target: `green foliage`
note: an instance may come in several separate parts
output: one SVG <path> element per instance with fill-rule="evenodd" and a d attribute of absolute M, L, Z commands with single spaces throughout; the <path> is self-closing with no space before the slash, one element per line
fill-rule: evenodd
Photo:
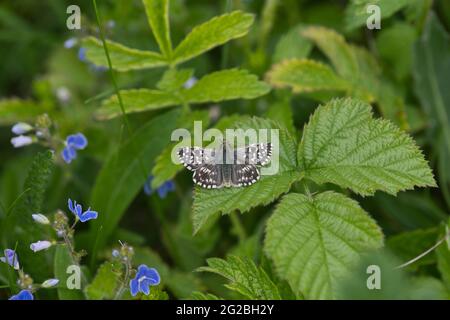
<path fill-rule="evenodd" d="M 143 0 L 150 27 L 157 41 L 161 51 L 164 56 L 169 60 L 171 56 L 172 50 L 172 46 L 170 37 L 169 22 L 169 0 Z"/>
<path fill-rule="evenodd" d="M 228 279 L 231 283 L 226 285 L 229 289 L 237 292 L 249 299 L 262 300 L 280 300 L 281 297 L 275 284 L 271 280 L 263 269 L 256 266 L 252 260 L 248 258 L 242 258 L 234 256 L 229 256 L 226 260 L 215 258 L 211 258 L 207 260 L 208 266 L 199 268 L 198 271 L 204 271 L 216 273 Z"/>
<path fill-rule="evenodd" d="M 92 248 L 98 243 L 100 248 L 104 245 L 111 234 L 119 222 L 124 212 L 143 186 L 149 173 L 154 160 L 168 143 L 170 138 L 170 134 L 175 127 L 176 120 L 179 115 L 179 111 L 173 111 L 154 118 L 142 127 L 119 149 L 108 157 L 96 180 L 92 193 L 91 206 L 99 212 L 99 218 L 91 223 L 92 239 Z"/>
<path fill-rule="evenodd" d="M 450 247 L 449 243 L 450 233 L 448 227 L 449 223 L 447 223 L 447 228 L 440 228 L 445 230 L 439 234 L 439 238 L 446 237 L 446 239 L 436 250 L 437 266 L 441 274 L 443 282 L 446 288 L 447 294 L 447 298 L 450 298 Z"/>
<path fill-rule="evenodd" d="M 97 273 L 95 277 L 90 284 L 84 289 L 87 299 L 91 300 L 95 300 L 112 299 L 114 298 L 120 277 L 122 267 L 116 263 L 112 262 L 105 262 L 98 268 Z"/>
<path fill-rule="evenodd" d="M 0 124 L 3 125 L 8 124 L 12 124 L 18 121 L 28 121 L 33 119 L 40 114 L 44 113 L 49 110 L 46 106 L 35 102 L 31 100 L 25 100 L 14 98 L 9 99 L 4 99 L 0 100 Z"/>
<path fill-rule="evenodd" d="M 424 157 L 411 138 L 388 121 L 381 119 L 373 119 L 370 105 L 351 99 L 338 99 L 318 108 L 305 127 L 303 137 L 298 152 L 299 167 L 304 171 L 306 177 L 320 184 L 330 182 L 352 190 L 362 195 L 370 195 L 379 190 L 394 194 L 402 190 L 412 189 L 416 186 L 436 186 L 435 182 L 431 171 Z"/>
<path fill-rule="evenodd" d="M 303 26 L 298 26 L 293 28 L 287 33 L 281 37 L 277 43 L 273 57 L 273 63 L 277 63 L 289 59 L 299 59 L 306 58 L 309 54 L 312 48 L 311 42 L 305 38 L 300 36 Z"/>
<path fill-rule="evenodd" d="M 381 248 L 383 241 L 383 236 L 378 226 L 360 206 L 353 200 L 335 192 L 327 192 L 311 196 L 307 196 L 300 194 L 290 194 L 283 197 L 267 224 L 266 237 L 264 245 L 267 253 L 273 260 L 278 272 L 283 279 L 287 280 L 294 291 L 308 299 L 327 299 L 334 298 L 336 293 L 335 289 L 340 278 L 346 275 L 349 267 L 357 263 L 359 255 L 371 249 Z"/>
<path fill-rule="evenodd" d="M 108 47 L 112 63 L 113 68 L 118 71 L 125 71 L 148 68 L 153 68 L 167 65 L 167 63 L 163 56 L 156 52 L 146 51 L 130 48 L 118 43 L 108 40 L 106 42 Z M 103 48 L 102 42 L 93 37 L 88 37 L 83 40 L 82 44 L 86 51 L 86 58 L 96 65 L 106 67 L 108 66 L 107 60 Z"/>
<path fill-rule="evenodd" d="M 178 46 L 174 51 L 173 56 L 172 63 L 178 64 L 197 56 L 215 47 L 223 44 L 233 39 L 241 37 L 247 34 L 251 25 L 253 24 L 254 19 L 253 15 L 241 12 L 242 11 L 235 11 L 214 18 L 194 28 Z"/>
<path fill-rule="evenodd" d="M 74 266 L 79 268 L 71 255 L 70 251 L 66 245 L 57 245 L 55 249 L 54 262 L 54 268 L 55 278 L 59 279 L 59 284 L 57 289 L 58 295 L 59 300 L 81 300 L 85 298 L 82 290 L 74 288 L 75 289 L 68 289 L 67 282 L 74 285 L 77 283 L 72 279 L 77 278 L 76 270 L 67 268 Z M 80 283 L 81 287 L 85 284 L 85 280 L 82 276 Z M 82 272 L 80 275 L 83 276 Z"/>

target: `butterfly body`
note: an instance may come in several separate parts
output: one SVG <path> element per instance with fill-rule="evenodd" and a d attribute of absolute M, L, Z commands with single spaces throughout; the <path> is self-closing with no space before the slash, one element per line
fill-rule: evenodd
<path fill-rule="evenodd" d="M 233 148 L 228 144 L 224 142 L 218 149 L 209 149 L 197 147 L 185 147 L 178 150 L 178 155 L 181 163 L 189 170 L 194 172 L 193 177 L 193 182 L 204 188 L 243 187 L 256 183 L 260 178 L 258 166 L 262 166 L 268 163 L 271 157 L 272 147 L 270 143 L 253 144 L 242 148 Z"/>

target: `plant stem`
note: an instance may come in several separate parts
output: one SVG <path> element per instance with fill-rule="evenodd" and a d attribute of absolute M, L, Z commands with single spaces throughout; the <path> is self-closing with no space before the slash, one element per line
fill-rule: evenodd
<path fill-rule="evenodd" d="M 126 263 L 125 264 L 125 275 L 123 280 L 114 298 L 114 300 L 119 300 L 122 296 L 128 283 L 130 278 L 131 270 L 130 259 L 127 259 Z"/>

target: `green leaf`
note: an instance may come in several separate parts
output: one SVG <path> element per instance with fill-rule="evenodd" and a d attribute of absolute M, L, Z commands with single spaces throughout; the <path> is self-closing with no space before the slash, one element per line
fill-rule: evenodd
<path fill-rule="evenodd" d="M 173 69 L 168 69 L 164 74 L 160 81 L 156 85 L 158 89 L 165 91 L 176 91 L 182 87 L 192 76 L 194 71 L 193 69 L 179 69 L 181 70 Z"/>
<path fill-rule="evenodd" d="M 114 298 L 120 277 L 121 271 L 122 268 L 120 264 L 107 261 L 98 267 L 97 273 L 95 277 L 91 283 L 85 288 L 85 292 L 86 296 L 89 300 L 101 300 L 105 299 L 110 300 Z"/>
<path fill-rule="evenodd" d="M 224 277 L 231 282 L 226 287 L 241 294 L 247 298 L 254 300 L 281 300 L 281 297 L 276 286 L 262 268 L 256 266 L 252 260 L 246 257 L 228 256 L 226 260 L 215 258 L 207 259 L 208 267 L 202 267 L 196 270 L 215 273 Z"/>
<path fill-rule="evenodd" d="M 445 241 L 436 249 L 437 265 L 438 269 L 440 272 L 443 281 L 447 290 L 447 293 L 450 298 L 450 247 L 448 246 L 448 237 L 447 241 Z M 440 238 L 441 238 L 447 235 L 448 236 L 448 228 L 446 229 L 442 228 L 443 232 L 440 233 Z"/>
<path fill-rule="evenodd" d="M 66 245 L 57 245 L 55 251 L 54 262 L 55 278 L 59 279 L 59 284 L 57 289 L 59 300 L 84 300 L 85 298 L 82 290 L 78 289 L 69 289 L 67 285 L 69 279 L 69 284 L 74 284 L 71 280 L 78 275 L 74 271 L 67 268 L 71 266 L 77 266 L 71 255 L 69 250 Z M 82 286 L 84 283 L 84 278 L 80 269 L 80 285 Z M 67 273 L 67 271 L 71 271 L 71 273 Z"/>
<path fill-rule="evenodd" d="M 251 25 L 253 24 L 254 16 L 240 11 L 235 11 L 214 18 L 194 28 L 178 46 L 174 51 L 172 62 L 178 64 L 201 54 L 213 48 L 223 44 L 233 39 L 241 37 L 247 34 Z"/>
<path fill-rule="evenodd" d="M 415 91 L 425 112 L 439 125 L 439 129 L 442 130 L 446 152 L 440 152 L 440 157 L 446 157 L 446 154 L 450 154 L 450 130 L 449 126 L 450 118 L 450 113 L 449 109 L 450 101 L 450 97 L 448 88 L 450 69 L 450 37 L 434 14 L 430 14 L 427 20 L 424 31 L 419 41 L 415 43 L 413 54 L 413 67 L 414 85 Z M 441 172 L 442 176 L 447 173 Z"/>
<path fill-rule="evenodd" d="M 365 25 L 370 16 L 373 15 L 373 11 L 366 12 L 369 5 L 375 5 L 379 6 L 381 18 L 384 19 L 389 17 L 409 4 L 412 0 L 398 0 L 394 1 L 390 0 L 351 0 L 349 5 L 347 6 L 345 14 L 346 29 L 351 30 L 359 27 Z"/>
<path fill-rule="evenodd" d="M 161 51 L 165 57 L 169 60 L 171 56 L 172 50 L 172 46 L 170 37 L 169 16 L 169 0 L 143 0 L 150 27 L 156 39 Z"/>
<path fill-rule="evenodd" d="M 116 152 L 109 156 L 99 174 L 93 188 L 91 202 L 91 207 L 99 212 L 99 218 L 91 222 L 91 238 L 92 247 L 98 241 L 99 249 L 103 246 L 119 222 L 124 212 L 144 184 L 156 157 L 163 149 L 168 144 L 172 130 L 174 130 L 176 125 L 176 120 L 179 116 L 179 112 L 172 111 L 154 118 L 142 127 Z"/>
<path fill-rule="evenodd" d="M 301 294 L 308 299 L 326 299 L 335 298 L 335 290 L 339 279 L 344 276 L 351 266 L 358 262 L 360 254 L 372 249 L 381 247 L 383 242 L 383 236 L 379 227 L 359 205 L 353 200 L 335 192 L 326 192 L 309 197 L 301 194 L 289 194 L 283 197 L 267 224 L 265 244 L 265 251 L 273 261 L 280 276 L 288 282 L 295 293 Z"/>
<path fill-rule="evenodd" d="M 150 290 L 150 294 L 148 295 L 141 294 L 140 297 L 141 299 L 139 300 L 169 300 L 169 298 L 168 294 L 164 291 L 162 289 L 160 286 L 152 286 Z"/>
<path fill-rule="evenodd" d="M 37 116 L 44 113 L 49 111 L 49 108 L 44 105 L 35 102 L 31 100 L 27 100 L 12 98 L 10 99 L 4 99 L 0 100 L 0 125 L 8 125 L 13 124 L 20 121 L 34 121 Z"/>
<path fill-rule="evenodd" d="M 118 71 L 125 71 L 149 68 L 153 68 L 167 65 L 166 59 L 158 53 L 129 48 L 121 44 L 108 40 L 105 42 L 107 44 L 113 68 Z M 108 67 L 108 63 L 105 54 L 102 42 L 93 37 L 87 37 L 82 40 L 82 45 L 86 50 L 86 58 L 94 64 L 99 66 Z"/>
<path fill-rule="evenodd" d="M 266 94 L 270 91 L 270 87 L 265 83 L 258 80 L 257 76 L 250 74 L 247 70 L 233 69 L 228 69 L 211 73 L 201 78 L 193 87 L 182 92 L 183 99 L 189 103 L 196 103 L 217 102 L 236 99 L 253 99 Z"/>
<path fill-rule="evenodd" d="M 278 64 L 274 65 L 267 75 L 268 82 L 274 86 L 280 88 L 290 87 L 296 93 L 328 90 L 343 91 L 347 91 L 349 88 L 347 81 L 337 76 L 331 68 L 324 64 L 310 60 L 304 59 L 292 59 L 283 61 Z"/>
<path fill-rule="evenodd" d="M 194 195 L 193 214 L 194 233 L 198 231 L 205 222 L 211 217 L 218 213 L 227 214 L 235 210 L 238 210 L 243 213 L 259 205 L 266 205 L 272 202 L 282 194 L 288 192 L 292 184 L 296 181 L 302 178 L 302 173 L 298 172 L 296 168 L 296 154 L 295 156 L 296 143 L 295 139 L 290 135 L 287 129 L 270 120 L 259 118 L 251 118 L 253 119 L 241 121 L 235 124 L 236 128 L 246 129 L 250 128 L 257 129 L 278 129 L 280 143 L 279 148 L 279 152 L 273 151 L 272 159 L 276 159 L 279 154 L 279 170 L 277 174 L 264 176 L 256 183 L 250 186 L 241 188 L 207 189 L 196 186 Z"/>
<path fill-rule="evenodd" d="M 133 89 L 129 90 L 121 90 L 120 92 L 126 113 L 131 113 L 142 112 L 161 109 L 181 104 L 181 100 L 171 93 L 166 91 L 143 89 Z M 100 120 L 108 120 L 122 115 L 119 102 L 117 96 L 113 94 L 113 96 L 104 101 L 103 102 L 101 107 L 95 112 L 95 117 Z"/>
<path fill-rule="evenodd" d="M 179 164 L 175 164 L 172 160 L 172 152 L 176 152 L 175 147 L 179 142 L 173 142 L 168 145 L 157 158 L 155 162 L 155 165 L 152 170 L 153 179 L 151 183 L 152 189 L 156 189 L 165 182 L 174 178 L 178 172 L 182 171 L 183 166 Z M 193 134 L 194 126 L 194 121 L 201 121 L 203 129 L 206 129 L 209 123 L 209 113 L 206 111 L 193 111 L 185 114 L 176 121 L 178 121 L 177 128 L 184 128 Z M 185 142 L 189 144 L 189 140 Z M 201 133 L 195 133 L 200 135 Z"/>
<path fill-rule="evenodd" d="M 273 62 L 278 63 L 284 60 L 291 59 L 299 59 L 306 58 L 312 50 L 312 45 L 310 41 L 305 38 L 301 36 L 301 31 L 305 27 L 301 26 L 298 26 L 293 28 L 287 33 L 281 37 L 276 46 L 275 51 L 273 57 Z"/>
<path fill-rule="evenodd" d="M 191 299 L 196 300 L 220 300 L 222 299 L 212 294 L 208 293 L 204 293 L 196 291 L 191 294 Z"/>
<path fill-rule="evenodd" d="M 373 119 L 370 105 L 355 99 L 336 99 L 325 105 L 318 108 L 305 127 L 302 140 L 298 152 L 299 166 L 307 178 L 311 179 L 319 184 L 330 182 L 345 188 L 349 188 L 362 195 L 373 195 L 377 189 L 392 194 L 419 186 L 423 187 L 436 185 L 431 171 L 423 155 L 410 136 L 400 130 L 387 120 L 379 119 Z"/>

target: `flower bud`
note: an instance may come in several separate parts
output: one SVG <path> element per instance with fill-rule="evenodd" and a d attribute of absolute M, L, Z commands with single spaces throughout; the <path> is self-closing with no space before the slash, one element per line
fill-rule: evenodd
<path fill-rule="evenodd" d="M 30 245 L 30 249 L 35 252 L 41 251 L 47 249 L 52 246 L 52 243 L 49 241 L 43 240 L 45 241 L 38 241 Z"/>
<path fill-rule="evenodd" d="M 11 139 L 11 142 L 14 147 L 14 148 L 18 148 L 29 145 L 33 143 L 33 139 L 32 138 L 28 136 L 21 135 Z"/>
<path fill-rule="evenodd" d="M 44 288 L 50 288 L 56 286 L 59 282 L 59 280 L 57 279 L 49 279 L 45 281 L 40 285 Z"/>
<path fill-rule="evenodd" d="M 39 213 L 37 214 L 32 214 L 32 217 L 34 221 L 40 224 L 42 224 L 46 225 L 50 224 L 50 222 L 48 218 L 44 215 Z"/>
<path fill-rule="evenodd" d="M 20 123 L 16 123 L 12 128 L 12 132 L 17 135 L 21 135 L 30 131 L 34 129 L 33 128 L 30 124 L 22 122 L 18 122 Z"/>

